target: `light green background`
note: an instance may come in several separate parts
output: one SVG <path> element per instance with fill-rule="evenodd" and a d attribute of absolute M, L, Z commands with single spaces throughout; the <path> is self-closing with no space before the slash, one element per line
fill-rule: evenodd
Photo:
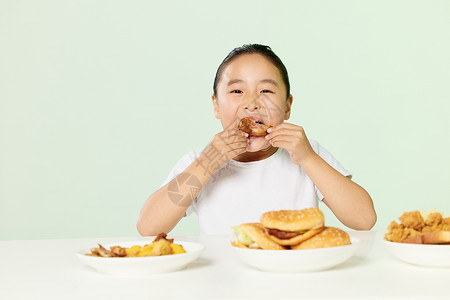
<path fill-rule="evenodd" d="M 210 99 L 215 71 L 221 61 L 233 47 L 256 42 L 270 45 L 288 67 L 294 100 L 291 122 L 304 127 L 309 137 L 318 140 L 354 175 L 354 180 L 366 188 L 373 198 L 378 215 L 376 229 L 384 231 L 390 221 L 397 218 L 403 211 L 436 209 L 450 215 L 449 135 L 450 123 L 450 1 L 120 1 L 0 1 L 0 239 L 22 239 L 137 236 L 136 223 L 140 208 L 147 197 L 158 188 L 178 159 L 189 150 L 203 148 L 221 128 L 213 113 Z M 173 234 L 197 234 L 196 216 L 184 220 L 174 229 Z M 342 227 L 329 210 L 323 206 L 327 224 Z"/>

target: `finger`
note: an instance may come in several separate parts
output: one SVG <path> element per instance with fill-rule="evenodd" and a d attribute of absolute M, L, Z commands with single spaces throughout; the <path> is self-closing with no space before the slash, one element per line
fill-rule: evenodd
<path fill-rule="evenodd" d="M 278 136 L 289 136 L 293 138 L 296 137 L 300 137 L 304 136 L 302 132 L 297 129 L 289 129 L 283 128 L 272 132 L 265 136 L 266 140 L 270 140 Z"/>
<path fill-rule="evenodd" d="M 279 136 L 269 140 L 269 142 L 270 144 L 275 147 L 281 147 L 287 149 L 291 149 L 296 147 L 303 142 L 302 141 L 296 138 L 292 138 L 291 136 Z"/>
<path fill-rule="evenodd" d="M 304 128 L 300 126 L 288 123 L 283 123 L 278 126 L 274 128 L 270 131 L 277 131 L 285 129 L 286 130 L 291 130 L 304 132 Z"/>
<path fill-rule="evenodd" d="M 275 137 L 268 141 L 271 142 L 288 142 L 292 143 L 298 141 L 296 138 L 289 135 L 280 135 Z"/>
<path fill-rule="evenodd" d="M 241 135 L 233 135 L 229 136 L 217 136 L 215 140 L 216 140 L 216 142 L 224 145 L 227 146 L 234 143 L 241 142 L 246 142 L 247 140 L 247 138 L 245 136 Z"/>
<path fill-rule="evenodd" d="M 244 148 L 239 148 L 229 152 L 229 156 L 232 158 L 234 158 L 240 154 L 244 153 L 247 149 L 247 147 L 242 147 Z"/>
<path fill-rule="evenodd" d="M 223 132 L 227 132 L 229 136 L 230 135 L 246 135 L 246 133 L 238 129 L 231 129 Z"/>
<path fill-rule="evenodd" d="M 273 126 L 269 127 L 267 131 L 274 131 L 280 129 L 285 128 L 289 129 L 290 128 L 294 129 L 300 127 L 300 126 L 290 123 L 289 123 L 284 122 L 276 126 Z"/>
<path fill-rule="evenodd" d="M 222 137 L 239 136 L 248 137 L 248 134 L 244 132 L 237 129 L 231 129 L 229 130 L 224 131 L 219 135 Z"/>
<path fill-rule="evenodd" d="M 226 145 L 231 145 L 237 143 L 247 143 L 248 141 L 248 139 L 246 137 L 242 136 L 231 136 L 229 137 L 228 137 L 223 140 Z"/>
<path fill-rule="evenodd" d="M 246 139 L 245 141 L 237 142 L 230 144 L 226 145 L 229 147 L 227 148 L 233 150 L 235 149 L 242 148 L 246 148 L 248 146 L 248 142 Z"/>

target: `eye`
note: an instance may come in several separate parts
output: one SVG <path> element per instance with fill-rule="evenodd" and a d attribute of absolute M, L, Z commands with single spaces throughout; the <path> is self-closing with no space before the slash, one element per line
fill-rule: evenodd
<path fill-rule="evenodd" d="M 237 89 L 233 90 L 229 93 L 238 93 L 238 94 L 242 93 L 242 91 Z"/>
<path fill-rule="evenodd" d="M 262 89 L 260 93 L 274 93 L 270 90 L 266 89 L 263 90 Z"/>

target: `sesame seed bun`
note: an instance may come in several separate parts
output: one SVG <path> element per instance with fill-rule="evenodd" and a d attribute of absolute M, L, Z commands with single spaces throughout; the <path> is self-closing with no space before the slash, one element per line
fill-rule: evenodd
<path fill-rule="evenodd" d="M 240 225 L 241 229 L 243 229 L 250 238 L 263 249 L 268 250 L 285 250 L 285 248 L 274 242 L 268 235 L 265 230 L 263 226 L 262 226 L 258 223 L 246 223 Z"/>
<path fill-rule="evenodd" d="M 324 230 L 296 246 L 290 248 L 295 250 L 306 249 L 311 249 L 332 247 L 348 245 L 351 244 L 350 237 L 346 232 L 338 228 L 332 227 L 325 227 Z"/>
<path fill-rule="evenodd" d="M 285 231 L 301 231 L 306 230 L 324 228 L 324 216 L 320 209 L 316 208 L 307 208 L 302 210 L 290 210 L 270 211 L 263 214 L 260 219 L 262 225 L 267 228 L 271 228 L 280 230 Z"/>

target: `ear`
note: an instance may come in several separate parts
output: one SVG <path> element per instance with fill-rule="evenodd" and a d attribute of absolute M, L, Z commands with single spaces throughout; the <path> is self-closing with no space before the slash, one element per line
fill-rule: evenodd
<path fill-rule="evenodd" d="M 286 107 L 284 119 L 287 120 L 290 118 L 291 108 L 293 100 L 293 97 L 290 93 L 289 97 L 286 102 Z"/>
<path fill-rule="evenodd" d="M 214 111 L 215 117 L 218 119 L 220 119 L 220 117 L 218 103 L 217 99 L 213 93 L 212 95 L 212 100 Z"/>

